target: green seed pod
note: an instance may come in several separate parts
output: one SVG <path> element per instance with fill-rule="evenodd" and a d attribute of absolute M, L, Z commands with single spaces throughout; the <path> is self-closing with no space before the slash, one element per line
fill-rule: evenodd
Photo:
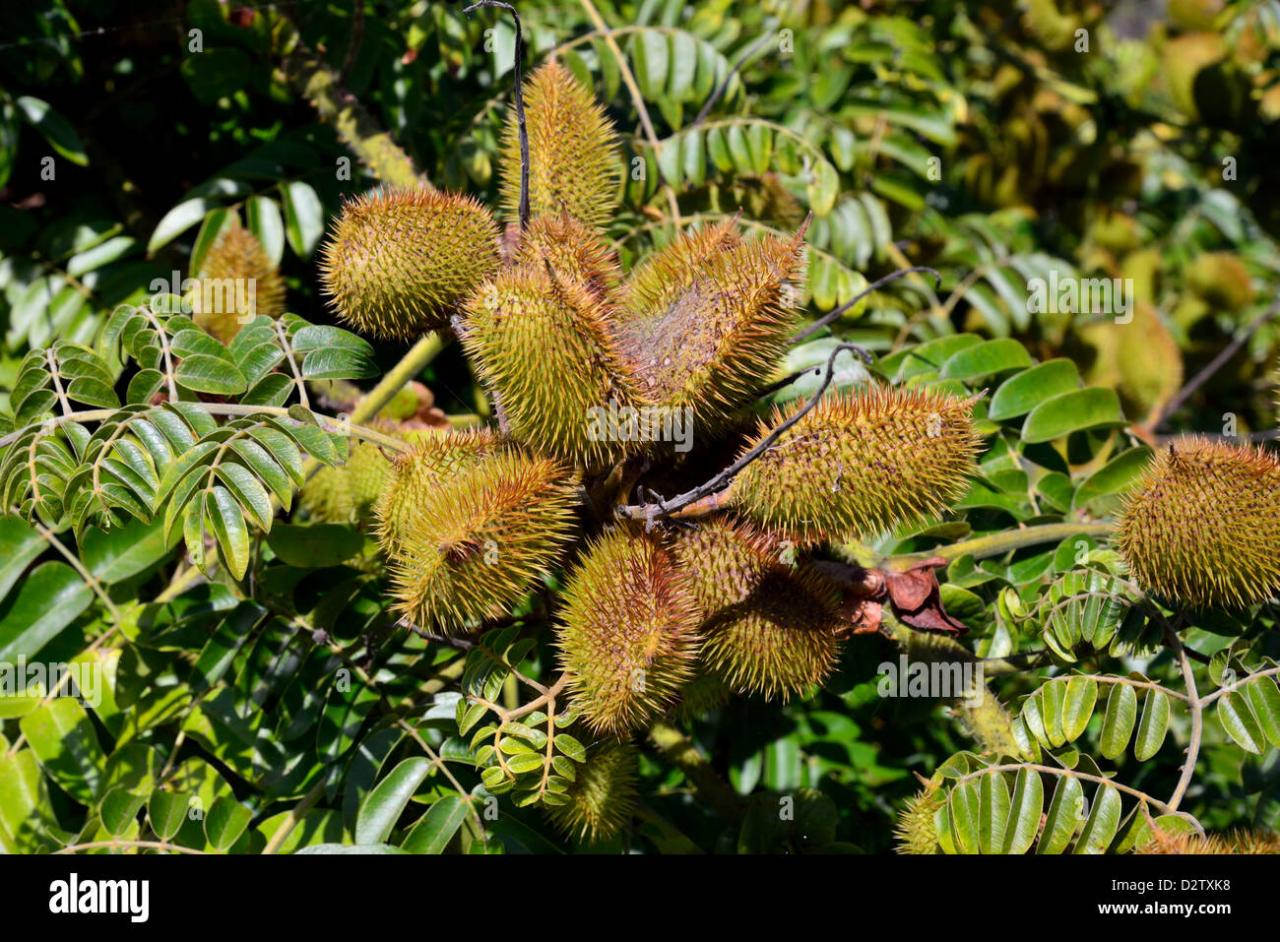
<path fill-rule="evenodd" d="M 223 231 L 206 254 L 190 296 L 194 322 L 225 344 L 229 343 L 243 326 L 257 316 L 278 317 L 285 311 L 285 285 L 278 271 L 255 236 L 248 230 L 237 224 Z"/>
<path fill-rule="evenodd" d="M 697 604 L 679 575 L 671 554 L 652 538 L 619 530 L 606 534 L 590 548 L 568 581 L 557 640 L 562 668 L 568 673 L 570 693 L 587 726 L 597 733 L 619 734 L 637 727 L 672 704 L 693 673 L 699 640 L 696 631 L 699 614 Z"/>
<path fill-rule="evenodd" d="M 1270 452 L 1252 447 L 1192 439 L 1160 451 L 1127 501 L 1118 526 L 1118 546 L 1138 584 L 1158 596 L 1198 607 L 1242 608 L 1272 597 L 1280 590 L 1280 464 Z"/>
<path fill-rule="evenodd" d="M 488 210 L 471 197 L 425 189 L 407 190 L 379 190 L 346 203 L 321 256 L 320 270 L 323 287 L 340 319 L 358 331 L 380 339 L 408 339 L 448 325 L 460 302 L 499 268 L 498 229 Z"/>
<path fill-rule="evenodd" d="M 581 467 L 598 468 L 636 450 L 636 443 L 619 440 L 599 418 L 605 409 L 633 407 L 639 400 L 633 379 L 622 362 L 608 328 L 608 308 L 580 281 L 559 276 L 548 269 L 529 266 L 506 270 L 469 300 L 461 341 L 482 382 L 493 391 L 512 437 L 536 451 Z"/>
<path fill-rule="evenodd" d="M 378 446 L 363 442 L 353 443 L 347 462 L 341 466 L 321 468 L 304 486 L 301 497 L 302 506 L 318 521 L 333 523 L 368 523 L 374 518 L 373 508 L 388 486 L 392 476 L 392 463 Z"/>
<path fill-rule="evenodd" d="M 969 474 L 980 442 L 970 419 L 971 402 L 921 389 L 873 388 L 859 394 L 845 393 L 827 395 L 736 477 L 725 500 L 759 526 L 805 545 L 852 536 L 872 536 L 940 513 L 967 491 Z M 745 447 L 744 455 L 804 405 L 797 404 L 787 411 L 776 410 L 770 422 L 762 422 L 757 438 Z"/>
<path fill-rule="evenodd" d="M 530 160 L 529 177 L 529 197 L 531 216 L 558 216 L 564 212 L 590 226 L 607 225 L 618 202 L 622 169 L 616 131 L 591 92 L 558 62 L 551 59 L 534 72 L 526 84 L 524 94 Z M 504 210 L 510 219 L 518 215 L 521 179 L 521 157 L 515 110 L 511 108 L 504 132 L 501 155 L 501 195 Z"/>
<path fill-rule="evenodd" d="M 555 562 L 574 532 L 577 488 L 569 482 L 567 472 L 557 463 L 510 450 L 487 455 L 457 472 L 416 501 L 392 560 L 392 589 L 397 611 L 419 626 L 452 634 L 477 630 L 485 620 L 504 615 Z"/>
<path fill-rule="evenodd" d="M 898 815 L 894 830 L 898 845 L 898 853 L 916 855 L 931 855 L 941 853 L 937 832 L 936 815 L 946 803 L 947 793 L 931 783 L 919 793 L 907 799 L 904 808 Z"/>
<path fill-rule="evenodd" d="M 583 282 L 600 301 L 611 301 L 620 279 L 620 268 L 615 254 L 595 231 L 565 213 L 557 217 L 537 217 L 522 235 L 516 259 L 519 264 L 533 268 L 549 266 L 562 279 Z"/>
<path fill-rule="evenodd" d="M 586 763 L 578 766 L 576 779 L 565 793 L 566 804 L 548 807 L 548 813 L 554 823 L 565 833 L 580 840 L 593 843 L 613 837 L 627 825 L 636 806 L 638 752 L 631 742 L 605 741 L 593 750 Z"/>
<path fill-rule="evenodd" d="M 735 692 L 785 700 L 826 679 L 836 663 L 845 626 L 838 614 L 839 591 L 804 566 L 793 568 L 785 558 L 783 543 L 743 525 L 715 519 L 678 535 L 673 551 L 701 609 L 702 662 Z"/>
<path fill-rule="evenodd" d="M 697 426 L 714 428 L 748 400 L 774 371 L 798 323 L 799 280 L 803 279 L 805 256 L 802 239 L 761 238 L 704 256 L 689 279 L 681 273 L 680 257 L 695 258 L 704 249 L 724 242 L 714 231 L 670 258 L 674 276 L 666 289 L 654 284 L 654 275 L 663 269 L 648 268 L 628 286 L 628 297 L 639 300 L 644 310 L 668 302 L 650 316 L 631 314 L 621 318 L 617 330 L 620 344 L 639 381 L 642 394 L 669 408 L 690 410 Z M 688 283 L 677 295 L 670 290 L 683 281 Z"/>
<path fill-rule="evenodd" d="M 475 464 L 483 457 L 500 451 L 503 446 L 500 437 L 488 429 L 425 433 L 410 451 L 396 457 L 389 481 L 375 507 L 379 538 L 384 554 L 393 559 L 398 555 L 410 521 L 419 505 L 431 500 L 462 470 Z"/>

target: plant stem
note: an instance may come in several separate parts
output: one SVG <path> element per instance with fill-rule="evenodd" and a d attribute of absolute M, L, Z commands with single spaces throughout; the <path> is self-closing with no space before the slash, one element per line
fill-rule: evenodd
<path fill-rule="evenodd" d="M 361 423 L 373 419 L 405 385 L 414 379 L 445 347 L 445 339 L 439 332 L 423 335 L 414 345 L 362 400 L 352 412 L 350 418 L 353 423 Z"/>
<path fill-rule="evenodd" d="M 730 822 L 738 822 L 745 814 L 745 802 L 714 770 L 709 761 L 681 731 L 667 722 L 659 721 L 649 729 L 648 738 L 663 756 L 682 771 L 700 795 L 719 816 Z"/>
<path fill-rule="evenodd" d="M 1037 525 L 1012 531 L 995 533 L 928 550 L 891 557 L 888 561 L 890 565 L 908 564 L 932 557 L 941 557 L 949 562 L 966 555 L 979 559 L 1000 555 L 1006 552 L 1044 543 L 1060 541 L 1072 536 L 1091 536 L 1106 537 L 1114 531 L 1114 523 L 1059 523 Z"/>
<path fill-rule="evenodd" d="M 1191 718 L 1191 731 L 1179 780 L 1167 804 L 1167 814 L 1176 812 L 1188 788 L 1194 773 L 1202 740 L 1203 726 L 1203 703 L 1199 696 L 1193 670 L 1184 646 L 1176 633 L 1171 629 L 1166 632 L 1167 642 L 1176 654 L 1183 676 Z"/>

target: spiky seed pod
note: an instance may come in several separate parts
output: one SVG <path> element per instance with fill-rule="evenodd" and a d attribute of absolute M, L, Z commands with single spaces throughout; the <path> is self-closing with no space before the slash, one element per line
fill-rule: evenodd
<path fill-rule="evenodd" d="M 919 793 L 908 798 L 903 809 L 899 813 L 893 831 L 898 843 L 897 849 L 899 853 L 914 855 L 931 855 L 941 853 L 937 835 L 936 814 L 946 803 L 946 793 L 934 784 L 929 784 Z"/>
<path fill-rule="evenodd" d="M 1201 254 L 1185 271 L 1186 282 L 1193 292 L 1212 306 L 1231 312 L 1237 311 L 1245 307 L 1253 300 L 1254 292 L 1251 276 L 1239 257 L 1227 251 Z"/>
<path fill-rule="evenodd" d="M 726 221 L 683 233 L 673 242 L 651 254 L 633 270 L 624 287 L 623 309 L 619 315 L 625 319 L 645 321 L 665 314 L 671 306 L 696 280 L 708 262 L 740 245 L 742 241 L 733 220 Z"/>
<path fill-rule="evenodd" d="M 1280 463 L 1271 453 L 1254 447 L 1193 439 L 1160 451 L 1127 501 L 1118 525 L 1118 545 L 1138 584 L 1161 597 L 1200 607 L 1245 607 L 1274 596 L 1280 588 Z"/>
<path fill-rule="evenodd" d="M 555 824 L 566 834 L 591 843 L 609 839 L 621 831 L 630 820 L 636 804 L 638 753 L 633 743 L 621 741 L 606 741 L 591 752 L 585 763 L 577 767 L 577 777 L 565 793 L 567 803 L 548 807 L 549 814 Z"/>
<path fill-rule="evenodd" d="M 483 383 L 494 392 L 512 437 L 537 451 L 581 467 L 596 468 L 635 450 L 638 444 L 622 440 L 600 416 L 641 403 L 633 380 L 620 356 L 608 328 L 609 308 L 581 282 L 560 276 L 543 267 L 528 266 L 504 270 L 495 281 L 481 288 L 467 304 L 462 344 Z"/>
<path fill-rule="evenodd" d="M 721 519 L 708 522 L 677 536 L 673 550 L 701 610 L 702 663 L 736 692 L 786 699 L 827 678 L 837 660 L 844 627 L 838 614 L 839 592 L 804 566 L 793 568 L 785 560 L 780 542 L 745 525 Z"/>
<path fill-rule="evenodd" d="M 360 332 L 381 339 L 408 339 L 448 325 L 460 302 L 499 268 L 498 225 L 484 206 L 468 196 L 421 188 L 412 190 L 377 190 L 346 203 L 321 254 L 320 275 L 326 293 L 339 318 Z"/>
<path fill-rule="evenodd" d="M 447 484 L 463 470 L 475 464 L 485 456 L 496 453 L 504 447 L 501 438 L 489 429 L 434 432 L 424 434 L 411 450 L 394 458 L 390 479 L 375 507 L 379 539 L 384 553 L 393 560 L 398 556 L 409 524 L 420 505 L 437 499 Z"/>
<path fill-rule="evenodd" d="M 1137 853 L 1145 855 L 1271 855 L 1280 854 L 1280 833 L 1242 829 L 1222 834 L 1201 835 L 1192 831 L 1165 831 L 1157 827 L 1152 837 L 1137 848 Z"/>
<path fill-rule="evenodd" d="M 676 716 L 685 719 L 699 719 L 704 717 L 711 711 L 723 706 L 731 697 L 733 692 L 723 678 L 716 674 L 705 670 L 701 670 L 682 689 L 679 702 L 674 711 Z"/>
<path fill-rule="evenodd" d="M 697 426 L 714 428 L 761 386 L 777 365 L 797 325 L 798 280 L 803 276 L 805 257 L 802 240 L 768 237 L 739 245 L 706 259 L 687 288 L 662 312 L 650 318 L 625 320 L 616 328 L 621 347 L 637 376 L 643 395 L 669 408 L 689 409 Z"/>
<path fill-rule="evenodd" d="M 529 175 L 529 197 L 531 216 L 558 215 L 565 213 L 591 226 L 603 226 L 609 221 L 618 202 L 622 169 L 616 131 L 589 89 L 583 87 L 566 67 L 551 59 L 535 71 L 525 85 L 524 96 L 530 160 Z M 501 196 L 505 213 L 513 220 L 518 213 L 521 181 L 521 155 L 514 107 L 508 113 L 501 153 Z"/>
<path fill-rule="evenodd" d="M 422 495 L 404 526 L 397 553 L 392 559 L 392 591 L 398 611 L 419 626 L 453 635 L 478 629 L 484 620 L 504 615 L 555 562 L 574 531 L 576 489 L 559 463 L 513 451 L 503 451 L 485 456 L 454 474 L 435 491 Z"/>
<path fill-rule="evenodd" d="M 616 255 L 595 231 L 567 214 L 534 218 L 521 238 L 516 258 L 518 263 L 530 267 L 548 266 L 562 278 L 583 282 L 602 302 L 611 300 L 620 280 L 620 269 Z"/>
<path fill-rule="evenodd" d="M 224 343 L 229 343 L 243 326 L 259 315 L 276 318 L 285 311 L 285 284 L 259 241 L 250 231 L 237 224 L 224 230 L 207 252 L 190 295 L 193 317 L 197 324 Z"/>
<path fill-rule="evenodd" d="M 557 640 L 562 668 L 566 671 L 573 700 L 587 726 L 597 733 L 620 734 L 639 725 L 671 705 L 693 673 L 699 640 L 696 630 L 699 617 L 698 607 L 669 552 L 653 538 L 616 529 L 592 545 L 567 583 Z"/>
<path fill-rule="evenodd" d="M 981 441 L 970 420 L 971 402 L 923 389 L 876 387 L 862 393 L 828 394 L 736 477 L 725 500 L 758 525 L 805 545 L 853 535 L 870 536 L 941 513 L 968 490 L 967 476 Z M 745 446 L 743 454 L 757 446 L 770 432 L 804 406 L 800 403 L 762 422 L 756 438 Z"/>
<path fill-rule="evenodd" d="M 377 445 L 361 442 L 353 444 L 347 462 L 341 466 L 321 468 L 304 487 L 301 497 L 303 506 L 319 521 L 335 523 L 357 522 L 362 524 L 372 520 L 374 506 L 388 486 L 392 476 L 392 464 Z"/>

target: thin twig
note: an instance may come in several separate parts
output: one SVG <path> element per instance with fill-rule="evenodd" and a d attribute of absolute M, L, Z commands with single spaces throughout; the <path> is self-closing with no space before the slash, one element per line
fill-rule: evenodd
<path fill-rule="evenodd" d="M 464 14 L 469 15 L 475 10 L 482 7 L 489 7 L 507 10 L 513 16 L 515 28 L 514 71 L 514 100 L 516 111 L 521 160 L 521 171 L 519 209 L 519 223 L 522 231 L 528 228 L 530 214 L 529 191 L 530 157 L 523 93 L 522 67 L 524 56 L 524 47 L 520 17 L 514 6 L 501 0 L 478 0 L 463 10 Z"/>
<path fill-rule="evenodd" d="M 1194 773 L 1201 745 L 1203 729 L 1203 713 L 1204 705 L 1199 696 L 1193 670 L 1182 643 L 1175 631 L 1169 630 L 1166 633 L 1167 644 L 1174 650 L 1180 665 L 1186 689 L 1186 699 L 1191 713 L 1191 729 L 1188 743 L 1185 752 L 1185 759 L 1177 785 L 1167 804 L 1167 814 L 1176 812 L 1188 788 Z"/>
<path fill-rule="evenodd" d="M 774 35 L 771 30 L 765 30 L 759 38 L 732 64 L 725 77 L 717 86 L 705 102 L 691 124 L 685 130 L 693 129 L 702 123 L 726 92 L 733 79 L 746 64 Z"/>
<path fill-rule="evenodd" d="M 792 344 L 800 342 L 838 319 L 865 297 L 877 290 L 905 276 L 920 272 L 928 272 L 934 276 L 936 286 L 940 288 L 942 277 L 937 270 L 927 266 L 911 266 L 896 270 L 870 284 L 846 303 L 829 312 L 821 318 L 797 332 L 791 339 Z"/>
<path fill-rule="evenodd" d="M 1182 388 L 1165 406 L 1151 427 L 1155 429 L 1160 427 L 1190 396 L 1206 382 L 1239 351 L 1260 328 L 1280 314 L 1280 300 L 1277 300 L 1236 335 L 1229 344 L 1191 379 Z"/>
<path fill-rule="evenodd" d="M 842 351 L 856 355 L 857 345 L 843 343 L 836 346 L 829 355 L 823 380 L 818 389 L 804 407 L 780 424 L 755 446 L 708 481 L 676 497 L 650 504 L 620 506 L 617 510 L 619 516 L 650 522 L 655 519 L 668 516 L 726 488 L 734 477 L 776 443 L 780 437 L 816 407 L 833 380 L 835 360 Z"/>

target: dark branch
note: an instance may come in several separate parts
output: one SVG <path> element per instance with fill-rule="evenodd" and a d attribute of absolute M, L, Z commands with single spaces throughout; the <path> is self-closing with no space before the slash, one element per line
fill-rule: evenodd
<path fill-rule="evenodd" d="M 707 482 L 668 500 L 659 500 L 654 504 L 626 505 L 618 508 L 617 513 L 623 517 L 650 522 L 655 519 L 669 516 L 727 487 L 734 477 L 776 443 L 782 435 L 816 407 L 833 380 L 835 359 L 842 352 L 848 352 L 856 356 L 860 348 L 852 344 L 840 344 L 832 350 L 828 359 L 822 383 L 804 407 L 776 427 L 755 446 Z"/>
<path fill-rule="evenodd" d="M 1152 428 L 1157 429 L 1202 385 L 1206 382 L 1239 351 L 1260 328 L 1280 314 L 1280 300 L 1277 300 L 1254 320 L 1242 331 L 1208 364 L 1193 377 L 1166 405 Z"/>
<path fill-rule="evenodd" d="M 861 300 L 878 289 L 909 274 L 919 272 L 928 272 L 935 277 L 935 290 L 941 286 L 941 274 L 934 269 L 926 266 L 911 266 L 891 273 L 873 282 L 847 302 L 828 313 L 818 320 L 797 332 L 791 339 L 791 343 L 798 343 L 838 319 Z"/>
<path fill-rule="evenodd" d="M 480 7 L 489 7 L 507 10 L 512 15 L 515 28 L 514 72 L 514 98 L 517 120 L 521 159 L 521 170 L 519 212 L 519 220 L 521 231 L 527 229 L 530 217 L 529 186 L 530 158 L 523 92 L 523 70 L 524 48 L 521 20 L 515 7 L 500 0 L 479 0 L 464 9 L 463 13 L 468 15 Z"/>
<path fill-rule="evenodd" d="M 717 85 L 702 107 L 693 121 L 686 130 L 694 128 L 701 124 L 707 118 L 711 111 L 727 91 L 729 85 L 734 77 L 758 51 L 766 43 L 774 36 L 772 30 L 766 30 L 732 65 L 722 82 Z"/>

